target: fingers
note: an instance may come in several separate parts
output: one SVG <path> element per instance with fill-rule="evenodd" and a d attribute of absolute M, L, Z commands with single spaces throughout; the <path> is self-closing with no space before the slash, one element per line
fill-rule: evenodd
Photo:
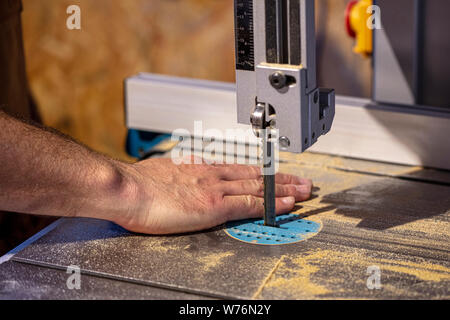
<path fill-rule="evenodd" d="M 264 199 L 253 196 L 226 196 L 223 201 L 223 207 L 224 213 L 228 216 L 228 220 L 232 221 L 253 218 L 262 218 L 264 213 Z M 284 197 L 282 198 L 276 198 L 276 211 L 277 215 L 289 213 L 291 211 L 292 211 L 295 205 L 295 197 Z"/>
<path fill-rule="evenodd" d="M 288 174 L 278 173 L 276 176 L 276 183 L 281 184 L 285 184 L 302 185 L 306 185 L 310 187 L 312 190 L 313 185 L 311 180 L 298 177 L 298 176 Z"/>
<path fill-rule="evenodd" d="M 224 165 L 217 167 L 217 169 L 222 179 L 229 181 L 259 179 L 262 175 L 261 168 L 255 166 L 239 165 Z M 312 181 L 308 179 L 301 178 L 297 176 L 288 174 L 278 173 L 276 176 L 276 183 L 279 184 L 304 185 L 309 185 L 312 189 Z"/>
<path fill-rule="evenodd" d="M 227 181 L 244 180 L 257 179 L 262 176 L 261 168 L 253 166 L 241 165 L 225 165 L 217 168 L 219 174 L 222 179 Z"/>
<path fill-rule="evenodd" d="M 225 196 L 234 196 L 249 195 L 257 197 L 264 197 L 264 185 L 262 179 L 257 180 L 251 180 L 229 181 L 223 182 L 220 187 L 222 191 Z M 308 200 L 311 195 L 311 185 L 297 185 L 289 184 L 291 185 L 276 184 L 275 189 L 276 197 L 294 197 L 297 202 L 302 201 Z"/>

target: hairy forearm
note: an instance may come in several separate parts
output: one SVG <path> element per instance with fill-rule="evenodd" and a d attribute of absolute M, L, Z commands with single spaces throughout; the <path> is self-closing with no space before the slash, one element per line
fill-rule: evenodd
<path fill-rule="evenodd" d="M 125 173 L 128 165 L 96 153 L 64 136 L 14 119 L 0 111 L 0 211 L 9 211 L 42 215 L 65 216 L 78 216 L 114 220 L 127 212 L 127 207 L 135 195 L 133 184 Z"/>
<path fill-rule="evenodd" d="M 97 218 L 112 221 L 131 231 L 152 234 L 168 234 L 198 231 L 216 226 L 227 221 L 262 217 L 264 210 L 264 202 L 260 168 L 235 165 L 219 165 L 211 166 L 205 163 L 197 165 L 176 165 L 169 159 L 152 159 L 132 164 L 123 163 L 94 152 L 72 140 L 50 129 L 41 128 L 21 122 L 8 116 L 0 111 L 0 211 L 8 211 L 42 215 Z M 276 181 L 276 209 L 278 214 L 288 213 L 294 208 L 295 202 L 309 199 L 313 183 L 309 180 L 289 175 L 277 174 Z"/>

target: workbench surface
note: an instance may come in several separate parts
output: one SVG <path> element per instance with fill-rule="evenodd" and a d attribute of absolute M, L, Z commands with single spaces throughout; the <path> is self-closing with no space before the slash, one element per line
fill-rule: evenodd
<path fill-rule="evenodd" d="M 129 299 L 212 299 L 216 298 L 245 299 L 398 299 L 450 299 L 450 172 L 305 153 L 301 155 L 282 155 L 281 171 L 311 178 L 316 186 L 313 199 L 298 205 L 295 213 L 322 224 L 322 230 L 315 236 L 302 242 L 280 246 L 261 246 L 240 242 L 225 234 L 223 225 L 205 232 L 167 237 L 149 236 L 132 234 L 110 222 L 85 219 L 60 219 L 50 231 L 0 265 L 0 298 L 35 298 L 58 299 L 86 298 Z M 81 290 L 68 290 L 66 268 L 71 265 L 79 266 L 82 271 Z M 368 268 L 376 266 L 381 272 L 381 289 L 368 290 Z"/>

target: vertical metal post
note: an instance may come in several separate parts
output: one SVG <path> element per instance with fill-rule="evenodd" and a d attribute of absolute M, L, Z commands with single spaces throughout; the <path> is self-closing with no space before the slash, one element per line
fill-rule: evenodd
<path fill-rule="evenodd" d="M 276 200 L 275 187 L 276 159 L 276 153 L 274 139 L 272 135 L 272 128 L 274 123 L 274 119 L 270 119 L 270 106 L 262 103 L 258 103 L 251 115 L 251 122 L 256 135 L 262 139 L 263 162 L 262 171 L 264 182 L 264 221 L 266 226 L 277 227 L 276 221 L 275 198 Z"/>
<path fill-rule="evenodd" d="M 263 155 L 264 193 L 264 204 L 265 208 L 264 219 L 266 226 L 274 227 L 278 227 L 276 220 L 276 207 L 275 200 L 276 202 L 275 186 L 276 188 L 275 179 L 275 167 L 276 163 L 275 154 L 275 148 L 271 132 L 271 126 L 266 126 L 263 131 L 264 131 L 263 138 Z"/>

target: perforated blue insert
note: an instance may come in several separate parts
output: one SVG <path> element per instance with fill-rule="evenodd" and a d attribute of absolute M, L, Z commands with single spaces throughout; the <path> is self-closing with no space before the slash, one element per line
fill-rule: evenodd
<path fill-rule="evenodd" d="M 321 224 L 316 222 L 300 218 L 298 215 L 292 214 L 287 214 L 289 215 L 278 216 L 276 220 L 280 228 L 277 228 L 264 226 L 264 220 L 247 220 L 227 223 L 225 232 L 230 236 L 238 240 L 254 244 L 267 245 L 279 245 L 293 243 L 305 240 L 313 236 L 319 232 L 321 228 Z"/>

